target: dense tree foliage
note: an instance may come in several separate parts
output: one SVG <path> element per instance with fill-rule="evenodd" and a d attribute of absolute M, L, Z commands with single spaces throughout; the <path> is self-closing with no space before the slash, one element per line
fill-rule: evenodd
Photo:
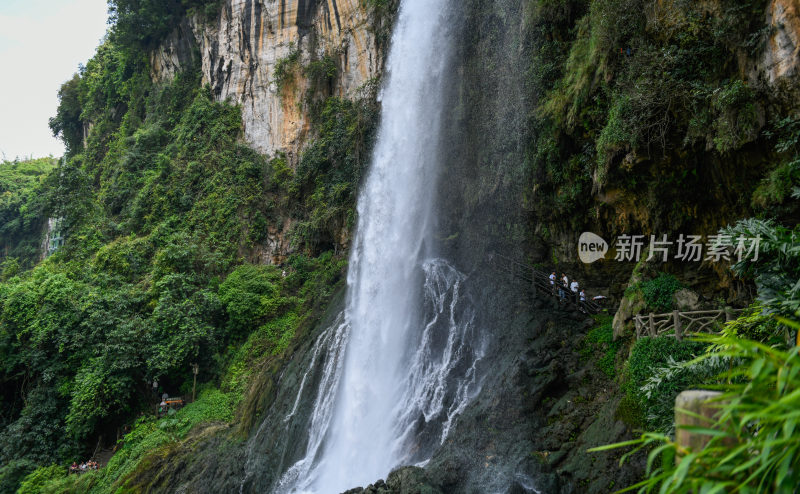
<path fill-rule="evenodd" d="M 793 150 L 782 138 L 795 120 L 780 94 L 761 84 L 753 84 L 742 61 L 757 58 L 769 29 L 762 23 L 766 1 L 721 1 L 712 8 L 702 2 L 631 0 L 588 1 L 580 0 L 536 1 L 530 7 L 531 52 L 535 59 L 527 79 L 537 107 L 529 119 L 533 134 L 527 164 L 534 193 L 528 202 L 539 220 L 562 225 L 566 217 L 574 230 L 599 221 L 603 228 L 636 228 L 668 232 L 694 224 L 706 228 L 715 201 L 736 205 L 737 214 L 747 214 L 752 194 L 765 174 L 774 170 L 758 197 L 753 197 L 755 206 L 789 196 L 792 189 L 785 177 L 797 173 Z M 620 221 L 609 199 L 623 199 L 640 214 Z M 721 186 L 713 185 L 719 173 L 738 176 Z M 613 196 L 604 201 L 604 191 L 613 191 Z M 640 212 L 648 208 L 658 215 Z"/>
<path fill-rule="evenodd" d="M 199 363 L 202 392 L 199 401 L 167 422 L 145 417 L 126 441 L 126 452 L 94 487 L 101 492 L 129 473 L 152 448 L 182 438 L 192 426 L 211 419 L 230 419 L 260 361 L 281 357 L 300 327 L 308 326 L 342 279 L 345 252 L 336 252 L 354 218 L 355 192 L 369 154 L 376 122 L 375 83 L 367 86 L 358 100 L 330 97 L 324 88 L 312 88 L 304 101 L 313 116 L 311 139 L 296 168 L 281 154 L 265 158 L 242 143 L 240 109 L 214 99 L 191 66 L 167 83 L 152 83 L 145 51 L 166 36 L 186 14 L 216 15 L 219 1 L 110 1 L 113 25 L 96 54 L 59 92 L 60 105 L 49 125 L 67 146 L 66 160 L 57 166 L 53 159 L 0 166 L 0 243 L 5 249 L 0 281 L 0 493 L 67 481 L 51 465 L 85 459 L 102 434 L 106 439 L 151 407 L 153 379 L 170 395 L 191 392 L 191 364 Z M 280 233 L 292 240 L 295 252 L 281 267 L 250 264 L 268 250 L 268 230 L 280 231 L 287 222 L 294 228 Z M 34 267 L 47 217 L 63 218 L 65 245 Z M 325 86 L 335 67 L 319 62 L 320 68 L 302 68 Z"/>
<path fill-rule="evenodd" d="M 110 23 L 113 25 L 112 34 L 115 42 L 121 45 L 145 50 L 155 48 L 181 21 L 191 14 L 199 14 L 203 17 L 210 18 L 218 14 L 221 4 L 221 0 L 109 0 Z"/>
<path fill-rule="evenodd" d="M 51 158 L 43 158 L 32 160 L 0 163 L 0 279 L 6 279 L 16 274 L 21 267 L 30 267 L 40 253 L 40 237 L 45 226 L 43 218 L 50 207 L 46 192 L 54 178 L 48 175 L 56 166 L 56 160 Z"/>
<path fill-rule="evenodd" d="M 643 395 L 640 401 L 656 405 L 654 418 L 662 417 L 647 424 L 662 430 L 644 433 L 640 439 L 596 449 L 601 450 L 629 446 L 648 451 L 647 478 L 629 489 L 644 492 L 771 492 L 794 493 L 800 479 L 800 437 L 796 432 L 797 410 L 800 405 L 800 386 L 797 335 L 800 330 L 800 298 L 797 291 L 797 280 L 800 276 L 800 252 L 795 240 L 799 227 L 785 228 L 770 221 L 747 219 L 726 231 L 763 236 L 758 262 L 743 262 L 734 267 L 741 276 L 754 278 L 757 283 L 760 301 L 736 320 L 727 324 L 720 335 L 698 337 L 698 342 L 681 343 L 671 339 L 639 340 L 629 363 L 631 371 L 629 393 Z M 720 411 L 707 425 L 685 428 L 710 438 L 708 445 L 698 450 L 688 449 L 663 432 L 670 430 L 672 410 L 668 403 L 659 404 L 665 395 L 673 396 L 681 390 L 696 386 L 723 391 L 718 404 Z M 684 354 L 666 362 L 662 359 L 676 351 Z M 655 353 L 638 351 L 637 347 L 657 349 Z M 709 345 L 705 352 L 699 352 L 696 345 Z M 676 456 L 682 457 L 679 463 L 674 462 Z"/>

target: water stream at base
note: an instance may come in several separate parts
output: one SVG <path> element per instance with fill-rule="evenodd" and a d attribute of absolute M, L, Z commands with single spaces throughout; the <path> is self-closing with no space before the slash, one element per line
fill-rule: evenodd
<path fill-rule="evenodd" d="M 381 94 L 382 115 L 372 163 L 358 202 L 358 222 L 349 265 L 346 307 L 335 323 L 321 334 L 313 346 L 312 365 L 324 365 L 307 428 L 305 455 L 289 467 L 272 489 L 278 493 L 335 493 L 385 477 L 394 466 L 426 463 L 435 447 L 443 442 L 455 419 L 479 388 L 476 366 L 482 355 L 483 343 L 475 324 L 475 313 L 464 291 L 465 276 L 444 260 L 435 258 L 431 231 L 437 218 L 434 209 L 444 88 L 448 77 L 452 26 L 447 23 L 451 0 L 401 0 L 387 64 L 386 83 Z M 310 371 L 302 379 L 288 420 L 294 416 Z"/>
<path fill-rule="evenodd" d="M 434 447 L 443 443 L 456 418 L 481 388 L 477 367 L 484 355 L 486 344 L 485 336 L 476 324 L 476 316 L 469 296 L 462 292 L 466 277 L 445 260 L 431 259 L 421 263 L 422 279 L 421 322 L 408 328 L 413 343 L 404 360 L 405 375 L 396 383 L 397 395 L 393 401 L 373 404 L 391 409 L 384 418 L 385 431 L 357 427 L 372 409 L 372 403 L 367 403 L 360 417 L 345 416 L 356 428 L 364 432 L 362 449 L 355 448 L 353 442 L 334 444 L 335 448 L 327 449 L 334 434 L 336 415 L 343 390 L 344 364 L 352 329 L 346 318 L 346 311 L 338 315 L 334 323 L 319 335 L 311 350 L 311 364 L 301 380 L 292 411 L 283 419 L 286 423 L 293 417 L 307 380 L 315 365 L 322 365 L 322 373 L 308 427 L 308 440 L 304 457 L 292 465 L 284 474 L 274 489 L 275 493 L 338 493 L 350 487 L 366 484 L 386 475 L 393 467 L 408 464 L 424 465 Z M 365 471 L 367 454 L 382 460 L 373 463 L 371 470 Z M 371 441 L 376 434 L 384 434 L 387 442 Z"/>

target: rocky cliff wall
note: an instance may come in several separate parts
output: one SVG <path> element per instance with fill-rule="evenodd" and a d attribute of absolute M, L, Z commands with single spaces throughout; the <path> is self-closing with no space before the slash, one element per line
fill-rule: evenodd
<path fill-rule="evenodd" d="M 207 22 L 198 16 L 187 18 L 151 55 L 152 78 L 158 81 L 170 79 L 179 70 L 198 59 L 202 68 L 202 82 L 210 86 L 219 100 L 228 100 L 242 106 L 245 140 L 256 149 L 266 155 L 283 150 L 294 164 L 309 132 L 309 115 L 302 98 L 306 91 L 314 89 L 306 71 L 297 70 L 290 88 L 279 90 L 276 80 L 276 67 L 295 57 L 298 68 L 322 58 L 335 61 L 336 69 L 335 81 L 326 88 L 332 95 L 353 96 L 366 83 L 380 75 L 383 63 L 379 36 L 380 22 L 373 13 L 356 0 L 227 0 L 216 19 Z"/>
<path fill-rule="evenodd" d="M 302 153 L 314 137 L 312 114 L 318 103 L 332 96 L 351 99 L 375 98 L 374 82 L 378 81 L 382 72 L 390 27 L 396 2 L 370 3 L 359 0 L 225 0 L 216 18 L 208 19 L 198 15 L 187 17 L 150 55 L 151 76 L 155 82 L 169 81 L 180 71 L 190 67 L 200 69 L 203 84 L 209 86 L 217 100 L 239 105 L 242 113 L 244 140 L 259 152 L 271 157 L 281 153 L 291 168 L 296 169 Z M 250 261 L 262 263 L 280 263 L 295 249 L 289 237 L 299 218 L 292 216 L 267 226 L 267 241 L 247 254 Z M 349 241 L 348 227 L 343 225 L 332 241 L 345 250 Z"/>
<path fill-rule="evenodd" d="M 434 482 L 446 492 L 607 492 L 631 483 L 642 467 L 640 462 L 618 470 L 615 454 L 588 455 L 586 448 L 629 438 L 632 433 L 620 417 L 620 386 L 585 360 L 583 342 L 591 322 L 545 302 L 530 302 L 524 288 L 493 272 L 486 260 L 492 251 L 563 268 L 592 287 L 620 294 L 631 281 L 632 265 L 591 271 L 575 262 L 575 245 L 582 226 L 602 233 L 623 231 L 629 222 L 644 233 L 667 227 L 714 231 L 723 221 L 747 213 L 747 191 L 735 185 L 753 184 L 759 179 L 727 172 L 755 162 L 760 168 L 767 152 L 754 145 L 732 156 L 706 157 L 703 144 L 681 152 L 680 158 L 697 165 L 699 177 L 690 179 L 691 188 L 671 185 L 660 172 L 679 161 L 663 157 L 630 169 L 630 176 L 645 184 L 611 198 L 610 186 L 598 197 L 587 192 L 575 217 L 561 216 L 551 225 L 534 208 L 541 182 L 527 182 L 529 144 L 544 125 L 534 117 L 541 94 L 533 77 L 557 80 L 560 68 L 546 65 L 551 53 L 536 45 L 548 35 L 550 16 L 537 13 L 534 2 L 463 0 L 463 26 L 454 63 L 460 79 L 450 89 L 442 158 L 445 164 L 439 196 L 441 213 L 437 242 L 440 250 L 470 276 L 480 314 L 498 336 L 486 361 L 487 379 L 482 392 L 465 411 L 448 439 L 425 469 Z M 251 2 L 228 3 L 216 23 L 206 26 L 189 19 L 153 57 L 154 76 L 167 77 L 193 56 L 201 57 L 204 79 L 221 99 L 229 97 L 243 106 L 247 139 L 265 153 L 281 149 L 296 154 L 301 149 L 308 116 L 298 106 L 297 93 L 281 95 L 274 85 L 274 67 L 298 46 L 305 62 L 335 52 L 340 69 L 333 90 L 346 94 L 381 72 L 378 41 L 365 14 L 353 5 L 351 21 L 364 23 L 349 31 L 337 22 L 333 4 L 297 3 L 292 11 L 273 1 L 270 16 Z M 221 434 L 170 459 L 152 486 L 182 485 L 190 490 L 217 492 L 244 486 L 243 491 L 261 492 L 287 463 L 281 447 L 259 457 L 255 476 L 246 475 L 247 442 L 230 446 Z M 764 46 L 757 56 L 730 63 L 730 72 L 775 83 L 796 73 L 797 57 L 791 21 L 793 0 L 773 0 L 764 14 L 770 29 L 763 31 Z M 268 375 L 252 416 L 265 425 L 264 432 L 244 421 L 242 429 L 261 448 L 287 440 L 279 426 L 270 431 L 264 417 L 283 417 L 293 402 L 285 387 L 296 380 L 309 358 L 310 337 L 298 345 L 284 371 Z M 705 213 L 671 225 L 658 223 L 669 217 L 667 207 L 708 189 L 716 182 L 725 202 L 710 206 L 696 198 L 685 206 Z M 585 13 L 577 3 L 573 11 L 558 13 L 568 33 Z M 606 217 L 592 215 L 596 202 L 608 205 Z M 716 272 L 695 283 L 715 287 Z M 301 76 L 296 85 L 309 89 L 309 81 Z M 191 55 L 192 42 L 200 46 L 199 55 Z M 594 140 L 578 143 L 593 150 Z M 552 172 L 569 167 L 565 159 Z M 648 190 L 647 178 L 660 187 Z M 362 32 L 360 45 L 351 37 Z M 298 408 L 308 415 L 308 402 Z M 651 198 L 665 199 L 649 207 Z M 345 52 L 330 51 L 344 45 Z"/>
<path fill-rule="evenodd" d="M 548 89 L 539 95 L 546 100 L 534 114 L 534 133 L 547 136 L 531 147 L 533 177 L 525 202 L 532 210 L 528 256 L 531 261 L 565 271 L 588 287 L 590 295 L 603 294 L 622 304 L 621 319 L 630 318 L 629 304 L 620 296 L 640 279 L 632 276 L 634 263 L 614 262 L 614 251 L 603 261 L 588 265 L 578 262 L 576 247 L 579 235 L 588 230 L 612 239 L 622 234 L 715 234 L 719 228 L 760 212 L 754 193 L 785 157 L 776 151 L 774 135 L 779 121 L 797 115 L 800 60 L 800 3 L 796 0 L 725 1 L 705 0 L 697 2 L 625 0 L 612 5 L 635 6 L 644 13 L 640 22 L 616 12 L 612 29 L 597 20 L 614 13 L 610 3 L 594 2 L 588 11 L 580 10 L 574 25 L 585 23 L 585 32 L 562 46 L 566 31 L 549 20 L 557 10 L 534 12 L 534 22 L 554 43 L 531 40 L 543 63 L 554 54 L 562 57 L 555 85 L 547 63 L 530 71 L 545 74 L 533 82 Z M 699 294 L 705 305 L 721 299 L 732 305 L 743 306 L 753 297 L 751 287 L 733 278 L 725 266 L 673 262 L 644 267 L 646 280 L 663 270 L 674 274 Z M 562 97 L 581 108 L 580 125 L 572 127 L 563 118 L 541 109 Z M 589 41 L 610 40 L 620 46 L 598 57 L 582 59 L 581 46 Z M 613 115 L 601 94 L 615 94 L 621 99 L 640 102 Z M 572 76 L 583 67 L 575 60 L 582 60 L 600 74 L 585 87 Z M 620 130 L 609 159 L 597 152 L 614 129 Z M 641 122 L 658 129 L 660 142 L 631 138 L 638 132 L 649 132 Z M 728 108 L 720 95 L 738 86 L 743 96 Z M 680 93 L 680 84 L 707 88 L 702 98 Z M 700 61 L 695 75 L 689 60 L 702 57 L 701 45 L 716 55 Z M 678 53 L 684 49 L 694 54 L 678 64 L 664 53 Z M 676 33 L 695 38 L 682 46 L 674 40 Z M 570 94 L 551 89 L 571 85 L 577 92 Z M 661 94 L 659 101 L 643 102 L 652 93 Z M 714 30 L 729 24 L 727 38 Z M 706 122 L 693 138 L 693 124 Z M 593 29 L 601 34 L 594 39 L 588 33 Z M 714 35 L 698 35 L 703 29 Z M 633 47 L 625 54 L 621 47 Z M 660 86 L 662 78 L 671 82 Z"/>
<path fill-rule="evenodd" d="M 785 78 L 797 76 L 800 65 L 800 0 L 771 0 L 766 13 L 766 22 L 768 29 L 766 36 L 766 46 L 757 64 L 755 73 L 763 74 L 769 83 L 775 84 Z"/>

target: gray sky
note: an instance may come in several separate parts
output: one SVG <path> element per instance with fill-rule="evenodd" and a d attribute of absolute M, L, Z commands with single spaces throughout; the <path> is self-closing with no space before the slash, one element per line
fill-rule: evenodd
<path fill-rule="evenodd" d="M 57 93 L 60 86 L 78 70 L 78 63 L 85 63 L 93 54 L 107 28 L 107 0 L 0 0 L 0 160 L 26 157 L 59 156 L 65 151 L 60 141 L 52 137 L 47 120 L 55 114 L 58 103 Z"/>

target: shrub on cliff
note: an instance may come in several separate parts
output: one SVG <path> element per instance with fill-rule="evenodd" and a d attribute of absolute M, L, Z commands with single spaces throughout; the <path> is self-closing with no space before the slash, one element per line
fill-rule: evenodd
<path fill-rule="evenodd" d="M 661 273 L 656 278 L 642 282 L 639 287 L 646 303 L 649 309 L 658 312 L 670 311 L 673 307 L 673 297 L 675 293 L 683 287 L 681 284 L 673 275 L 665 273 Z"/>
<path fill-rule="evenodd" d="M 298 195 L 296 215 L 302 210 L 303 221 L 296 224 L 292 233 L 293 241 L 296 246 L 331 245 L 343 229 L 349 230 L 354 224 L 355 218 L 354 206 L 358 187 L 368 162 L 376 130 L 378 108 L 373 104 L 372 95 L 363 95 L 355 101 L 334 97 L 328 98 L 313 110 L 314 122 L 319 134 L 304 151 L 289 188 Z"/>
<path fill-rule="evenodd" d="M 221 0 L 109 0 L 109 6 L 110 22 L 114 24 L 113 35 L 116 42 L 136 48 L 146 50 L 155 48 L 171 31 L 177 27 L 181 20 L 191 13 L 200 14 L 201 18 L 213 18 L 218 13 L 221 6 Z"/>
<path fill-rule="evenodd" d="M 723 358 L 736 363 L 724 375 L 723 395 L 719 399 L 720 414 L 707 424 L 687 428 L 710 439 L 703 449 L 693 450 L 677 443 L 669 435 L 653 432 L 645 433 L 639 439 L 590 450 L 600 451 L 622 447 L 635 446 L 623 459 L 642 449 L 649 451 L 646 479 L 623 491 L 686 493 L 705 492 L 756 492 L 793 493 L 800 484 L 800 437 L 797 433 L 797 411 L 800 406 L 800 353 L 800 346 L 785 350 L 725 334 L 721 336 L 706 336 L 701 339 L 713 345 L 712 350 L 698 358 L 696 362 Z M 789 323 L 799 330 L 800 324 Z M 678 464 L 675 460 L 676 456 L 682 457 Z"/>
<path fill-rule="evenodd" d="M 584 338 L 581 347 L 580 352 L 583 358 L 588 358 L 595 354 L 596 358 L 596 364 L 599 370 L 604 373 L 607 377 L 612 378 L 616 377 L 616 359 L 617 353 L 623 345 L 621 340 L 614 341 L 613 336 L 612 317 L 605 315 L 595 316 L 596 326 L 590 330 Z"/>
<path fill-rule="evenodd" d="M 650 428 L 661 431 L 669 431 L 672 426 L 674 400 L 678 393 L 699 381 L 689 372 L 675 372 L 665 376 L 655 382 L 650 381 L 658 369 L 689 361 L 703 353 L 707 345 L 691 341 L 681 341 L 667 336 L 654 338 L 645 337 L 637 340 L 632 349 L 626 370 L 627 379 L 623 387 L 628 397 L 640 406 L 644 413 L 646 425 Z"/>
<path fill-rule="evenodd" d="M 669 363 L 667 372 L 649 371 L 642 366 L 642 359 L 635 365 L 639 381 L 651 372 L 650 382 L 654 382 L 674 371 L 684 375 L 694 367 L 715 368 L 717 372 L 699 376 L 698 383 L 722 391 L 719 401 L 719 414 L 705 425 L 685 428 L 710 439 L 702 449 L 694 450 L 676 442 L 662 431 L 645 433 L 639 439 L 594 449 L 599 451 L 624 447 L 635 447 L 623 459 L 642 449 L 650 451 L 647 466 L 647 478 L 625 490 L 655 491 L 681 493 L 706 492 L 758 492 L 793 493 L 800 484 L 800 437 L 797 433 L 797 411 L 800 405 L 800 345 L 790 345 L 780 336 L 786 329 L 800 334 L 800 324 L 795 319 L 800 313 L 800 286 L 796 282 L 800 266 L 800 250 L 795 241 L 797 225 L 787 228 L 770 221 L 748 219 L 720 232 L 731 235 L 761 236 L 757 262 L 752 259 L 735 264 L 734 270 L 738 275 L 756 280 L 760 302 L 736 320 L 726 324 L 721 335 L 701 335 L 694 344 L 709 345 L 706 351 L 685 364 Z"/>

